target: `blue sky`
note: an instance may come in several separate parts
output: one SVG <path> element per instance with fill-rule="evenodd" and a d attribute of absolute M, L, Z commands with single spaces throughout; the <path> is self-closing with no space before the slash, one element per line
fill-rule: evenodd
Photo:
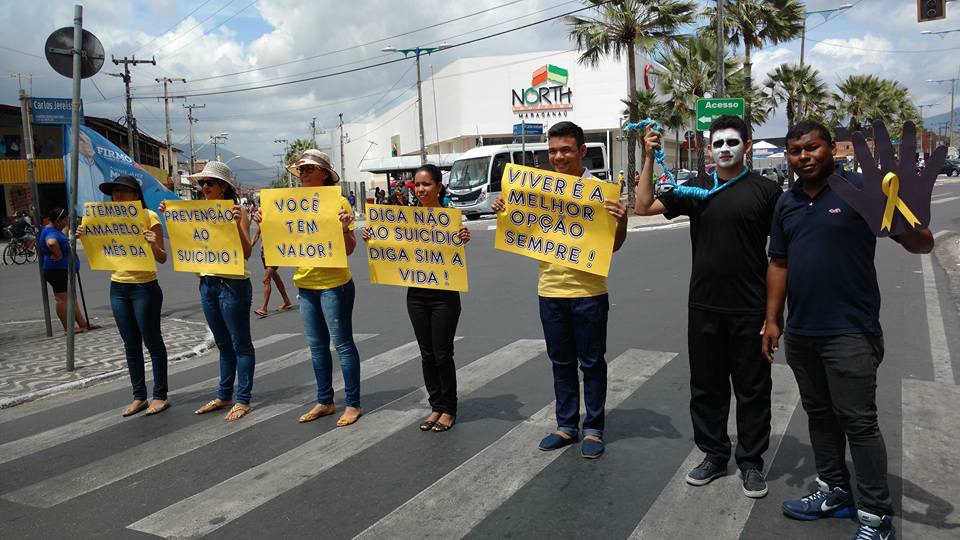
<path fill-rule="evenodd" d="M 428 44 L 446 38 L 455 43 L 582 7 L 577 0 L 475 0 L 471 1 L 409 0 L 255 0 L 100 0 L 85 6 L 85 27 L 101 37 L 108 55 L 156 56 L 159 65 L 134 67 L 135 112 L 142 129 L 161 139 L 163 134 L 163 105 L 150 97 L 161 93 L 155 77 L 186 77 L 188 84 L 173 87 L 185 92 L 208 88 L 238 88 L 354 67 L 365 60 L 394 58 L 379 51 L 387 42 L 353 47 L 490 8 L 489 12 L 389 40 L 393 46 Z M 925 80 L 955 77 L 960 69 L 960 31 L 940 37 L 920 35 L 920 30 L 960 30 L 960 2 L 949 3 L 947 20 L 918 25 L 913 0 L 845 0 L 856 5 L 825 22 L 818 14 L 809 17 L 805 61 L 818 69 L 829 85 L 853 73 L 871 73 L 898 80 L 908 87 L 919 104 L 937 104 L 924 111 L 929 116 L 949 110 L 949 85 L 930 84 Z M 191 99 L 207 106 L 198 112 L 197 140 L 204 139 L 209 133 L 230 132 L 229 149 L 269 164 L 277 150 L 274 139 L 306 137 L 310 118 L 316 114 L 318 126 L 332 128 L 340 111 L 348 122 L 395 105 L 407 96 L 415 77 L 406 62 L 348 75 L 265 90 Z M 7 74 L 33 73 L 32 92 L 39 96 L 69 96 L 69 81 L 53 73 L 42 58 L 43 39 L 54 29 L 72 24 L 73 2 L 57 0 L 27 3 L 10 1 L 10 8 L 0 11 L 4 77 L 0 79 L 0 103 L 15 104 L 18 81 Z M 573 48 L 560 21 L 434 55 L 424 64 L 425 76 L 460 57 Z M 92 115 L 118 118 L 123 115 L 123 88 L 119 79 L 106 74 L 118 70 L 110 63 L 98 75 L 84 83 L 85 110 Z M 754 75 L 758 79 L 781 62 L 798 62 L 799 39 L 754 53 Z M 181 102 L 171 103 L 174 142 L 186 139 L 186 121 Z M 756 131 L 759 137 L 783 135 L 785 120 L 779 112 Z M 228 77 L 219 76 L 323 54 L 319 58 Z M 805 3 L 810 11 L 838 7 L 844 1 L 812 0 Z"/>

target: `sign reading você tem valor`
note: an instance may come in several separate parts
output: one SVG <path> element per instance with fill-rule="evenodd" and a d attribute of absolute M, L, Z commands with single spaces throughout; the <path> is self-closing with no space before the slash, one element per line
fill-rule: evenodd
<path fill-rule="evenodd" d="M 707 131 L 715 118 L 724 115 L 734 115 L 743 118 L 745 107 L 745 102 L 743 98 L 712 98 L 708 99 L 698 99 L 696 102 L 696 131 Z"/>
<path fill-rule="evenodd" d="M 339 218 L 341 192 L 338 186 L 293 188 L 261 190 L 262 234 L 266 266 L 303 267 L 326 267 L 343 268 L 348 267 L 342 227 Z"/>

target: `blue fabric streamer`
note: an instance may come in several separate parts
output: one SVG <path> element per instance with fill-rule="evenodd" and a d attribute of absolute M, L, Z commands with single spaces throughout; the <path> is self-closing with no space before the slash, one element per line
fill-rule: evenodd
<path fill-rule="evenodd" d="M 713 187 L 709 189 L 678 184 L 674 175 L 666 165 L 666 156 L 662 145 L 653 151 L 654 160 L 661 168 L 667 180 L 656 183 L 656 193 L 657 197 L 672 191 L 676 196 L 689 198 L 702 201 L 707 199 L 723 189 L 744 177 L 749 173 L 749 168 L 745 167 L 743 171 L 734 178 L 720 186 L 716 170 L 713 174 Z M 640 131 L 649 126 L 654 130 L 663 133 L 663 129 L 659 123 L 649 117 L 639 122 L 625 124 L 624 131 L 635 130 Z"/>

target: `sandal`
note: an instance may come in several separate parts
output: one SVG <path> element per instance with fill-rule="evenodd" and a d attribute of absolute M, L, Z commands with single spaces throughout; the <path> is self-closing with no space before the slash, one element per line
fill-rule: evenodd
<path fill-rule="evenodd" d="M 432 428 L 432 432 L 438 433 L 446 431 L 450 429 L 455 425 L 455 421 L 451 422 L 450 424 L 446 424 L 442 423 L 438 420 Z"/>
<path fill-rule="evenodd" d="M 361 409 L 357 409 L 358 411 L 357 416 L 348 417 L 344 415 L 339 418 L 337 422 L 337 427 L 345 427 L 356 423 L 359 418 L 363 414 Z"/>
<path fill-rule="evenodd" d="M 316 411 L 312 410 L 300 416 L 298 422 L 300 423 L 304 423 L 313 421 L 320 417 L 334 414 L 336 412 L 336 408 L 334 404 L 323 405 L 322 408 Z"/>
<path fill-rule="evenodd" d="M 229 407 L 234 403 L 231 401 L 220 401 L 218 404 L 218 400 L 211 400 L 199 409 L 195 410 L 195 414 L 200 415 Z"/>
<path fill-rule="evenodd" d="M 146 410 L 145 416 L 148 416 L 158 414 L 168 409 L 170 405 L 169 401 L 164 401 L 162 405 L 154 407 L 151 401 L 151 406 Z"/>
<path fill-rule="evenodd" d="M 149 405 L 146 399 L 142 400 L 139 400 L 141 404 L 137 405 L 132 404 L 125 409 L 122 413 L 122 417 L 128 417 L 137 414 L 145 409 L 147 409 Z"/>
<path fill-rule="evenodd" d="M 244 404 L 237 403 L 233 405 L 233 406 L 225 417 L 226 421 L 235 421 L 240 419 L 252 410 L 252 407 Z"/>
<path fill-rule="evenodd" d="M 278 307 L 276 311 L 279 312 L 283 312 L 291 310 L 293 306 L 292 305 L 292 304 L 287 303 L 289 304 L 284 304 Z"/>
<path fill-rule="evenodd" d="M 427 418 L 424 422 L 420 424 L 419 429 L 424 432 L 430 431 L 432 427 L 436 424 L 439 419 L 438 415 L 434 420 L 430 418 L 437 413 L 432 413 L 431 416 Z"/>
<path fill-rule="evenodd" d="M 253 312 L 260 318 L 265 318 L 269 315 L 267 311 L 260 309 L 258 309 Z"/>

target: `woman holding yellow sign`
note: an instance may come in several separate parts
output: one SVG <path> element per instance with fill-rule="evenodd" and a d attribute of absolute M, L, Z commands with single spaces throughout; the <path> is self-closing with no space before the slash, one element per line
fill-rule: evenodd
<path fill-rule="evenodd" d="M 242 276 L 221 274 L 201 273 L 199 287 L 201 303 L 205 317 L 219 351 L 220 380 L 217 397 L 196 410 L 194 414 L 203 414 L 231 407 L 225 420 L 236 421 L 246 415 L 251 409 L 250 403 L 255 364 L 255 350 L 252 342 L 250 326 L 250 311 L 252 304 L 252 288 L 246 264 L 252 250 L 249 234 L 250 218 L 244 209 L 237 204 L 238 192 L 232 172 L 226 164 L 218 161 L 209 161 L 201 172 L 188 176 L 200 185 L 206 200 L 234 200 L 233 212 L 240 217 L 236 221 L 244 259 L 244 272 Z M 236 403 L 233 400 L 233 387 L 237 379 Z M 161 204 L 160 211 L 165 211 L 165 205 Z"/>
<path fill-rule="evenodd" d="M 409 287 L 407 291 L 407 309 L 421 353 L 423 375 L 432 412 L 418 428 L 422 431 L 444 432 L 453 427 L 457 412 L 457 395 L 456 368 L 454 362 L 454 339 L 461 310 L 460 296 L 457 291 Z M 414 180 L 415 196 L 423 207 L 440 208 L 444 189 L 441 170 L 436 165 L 426 164 L 416 170 Z M 464 243 L 470 241 L 470 230 L 462 226 L 457 234 Z M 373 238 L 370 229 L 364 228 L 362 235 L 365 242 Z"/>
<path fill-rule="evenodd" d="M 127 417 L 146 409 L 146 416 L 164 412 L 169 406 L 167 399 L 167 351 L 162 337 L 160 323 L 163 294 L 154 271 L 126 271 L 116 270 L 111 274 L 110 299 L 113 315 L 124 346 L 129 375 L 133 389 L 134 401 L 123 411 L 122 416 Z M 99 190 L 110 197 L 113 202 L 127 202 L 140 201 L 144 210 L 142 214 L 145 225 L 143 235 L 151 249 L 154 260 L 162 265 L 167 259 L 162 228 L 157 213 L 147 208 L 140 184 L 134 177 L 125 175 L 99 185 Z M 153 373 L 153 399 L 148 405 L 145 378 L 143 346 L 149 350 Z M 83 226 L 78 228 L 78 235 L 82 234 Z"/>

